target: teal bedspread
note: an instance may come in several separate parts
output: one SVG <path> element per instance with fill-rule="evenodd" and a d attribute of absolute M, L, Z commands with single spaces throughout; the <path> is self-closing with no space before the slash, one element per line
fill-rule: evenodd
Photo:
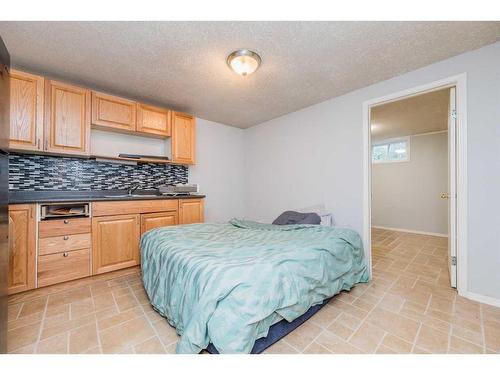
<path fill-rule="evenodd" d="M 270 326 L 283 318 L 290 321 L 305 313 L 310 307 L 344 290 L 349 290 L 355 283 L 368 281 L 368 272 L 365 263 L 361 239 L 357 233 L 351 230 L 312 225 L 291 225 L 279 226 L 232 219 L 228 224 L 196 224 L 157 228 L 145 233 L 141 240 L 141 260 L 144 286 L 154 308 L 169 321 L 181 337 L 175 350 L 179 353 L 198 353 L 212 342 L 220 353 L 249 353 L 258 338 L 266 336 Z"/>

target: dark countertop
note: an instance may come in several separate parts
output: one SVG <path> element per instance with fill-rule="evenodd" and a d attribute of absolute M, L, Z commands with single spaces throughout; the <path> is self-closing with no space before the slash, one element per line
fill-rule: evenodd
<path fill-rule="evenodd" d="M 40 203 L 87 201 L 120 201 L 141 200 L 164 199 L 186 199 L 205 198 L 205 195 L 183 195 L 173 196 L 159 195 L 157 191 L 145 190 L 138 190 L 134 193 L 141 196 L 119 196 L 127 193 L 123 190 L 91 190 L 87 191 L 9 191 L 9 204 Z"/>

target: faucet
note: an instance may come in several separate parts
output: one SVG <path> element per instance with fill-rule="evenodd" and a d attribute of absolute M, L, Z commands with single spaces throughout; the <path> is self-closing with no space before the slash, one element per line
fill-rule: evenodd
<path fill-rule="evenodd" d="M 127 190 L 127 194 L 130 195 L 132 195 L 134 191 L 135 191 L 141 186 L 139 185 L 141 184 L 137 183 L 133 185 Z"/>

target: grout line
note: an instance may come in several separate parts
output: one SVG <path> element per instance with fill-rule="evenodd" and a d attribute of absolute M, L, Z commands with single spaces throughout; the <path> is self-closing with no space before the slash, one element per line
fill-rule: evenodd
<path fill-rule="evenodd" d="M 131 291 L 134 298 L 137 302 L 142 310 L 146 320 L 149 324 L 158 339 L 164 350 L 166 354 L 168 353 L 167 346 L 163 341 L 159 333 L 154 325 L 151 321 L 143 306 L 140 302 L 128 283 L 127 281 L 127 284 Z M 135 345 L 134 347 L 134 352 L 135 350 Z M 164 319 L 166 318 L 161 317 Z M 171 327 L 174 329 L 176 328 Z M 171 342 L 169 345 L 172 344 Z"/>
<path fill-rule="evenodd" d="M 40 324 L 39 332 L 38 337 L 36 341 L 34 349 L 34 353 L 37 353 L 38 349 L 38 347 L 41 337 L 43 329 L 45 325 L 45 319 L 48 307 L 49 299 L 48 295 L 45 304 L 44 310 Z"/>
<path fill-rule="evenodd" d="M 481 331 L 483 342 L 483 353 L 486 353 L 486 344 L 485 335 L 484 324 L 483 309 L 483 305 L 481 302 L 479 306 L 480 312 L 480 323 Z"/>
<path fill-rule="evenodd" d="M 96 316 L 95 326 L 97 338 L 98 348 L 100 353 L 103 353 L 102 345 L 101 343 L 99 331 L 98 326 L 97 316 L 96 312 L 96 308 L 94 299 L 94 295 L 92 291 L 92 287 L 89 286 L 92 302 L 94 309 L 94 313 Z"/>

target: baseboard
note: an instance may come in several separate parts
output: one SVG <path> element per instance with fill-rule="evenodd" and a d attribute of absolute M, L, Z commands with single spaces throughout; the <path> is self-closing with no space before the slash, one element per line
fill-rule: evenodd
<path fill-rule="evenodd" d="M 500 307 L 500 299 L 471 292 L 467 291 L 466 293 L 462 295 L 462 296 L 471 300 L 485 304 L 491 305 L 496 307 Z"/>
<path fill-rule="evenodd" d="M 411 233 L 416 234 L 428 235 L 442 237 L 448 237 L 448 234 L 437 233 L 431 232 L 420 231 L 407 229 L 400 228 L 396 228 L 372 225 L 372 228 L 387 230 L 391 230 L 394 231 Z"/>

